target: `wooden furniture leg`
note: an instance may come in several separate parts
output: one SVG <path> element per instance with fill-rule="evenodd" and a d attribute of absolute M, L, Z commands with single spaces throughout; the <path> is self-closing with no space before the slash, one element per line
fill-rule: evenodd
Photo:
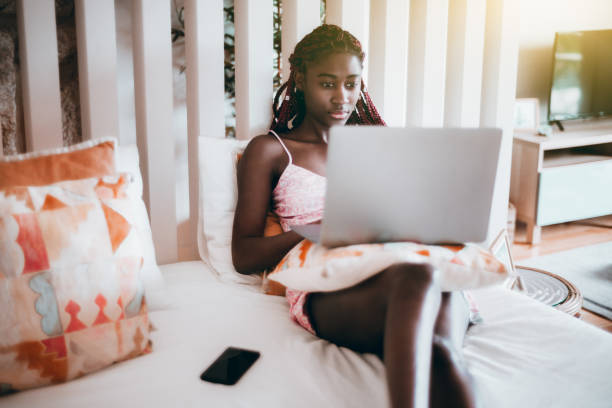
<path fill-rule="evenodd" d="M 534 221 L 528 221 L 526 222 L 527 230 L 527 239 L 528 243 L 533 244 L 539 244 L 541 241 L 541 226 L 536 225 Z"/>

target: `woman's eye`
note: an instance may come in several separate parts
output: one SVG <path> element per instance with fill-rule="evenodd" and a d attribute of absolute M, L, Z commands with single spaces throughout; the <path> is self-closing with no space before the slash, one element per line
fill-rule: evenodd
<path fill-rule="evenodd" d="M 357 82 L 348 82 L 346 85 L 346 87 L 351 89 L 356 87 L 357 86 Z"/>
<path fill-rule="evenodd" d="M 324 88 L 332 88 L 334 87 L 334 83 L 332 82 L 323 82 L 322 85 Z"/>

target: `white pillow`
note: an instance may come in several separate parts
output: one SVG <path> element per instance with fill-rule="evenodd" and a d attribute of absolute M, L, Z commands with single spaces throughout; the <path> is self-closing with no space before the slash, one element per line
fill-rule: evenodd
<path fill-rule="evenodd" d="M 134 178 L 129 188 L 133 189 L 141 198 L 143 193 L 143 183 L 139 165 L 139 152 L 136 144 L 132 144 L 126 145 L 117 146 L 116 153 L 116 160 L 115 160 L 117 172 L 124 173 L 130 173 Z"/>
<path fill-rule="evenodd" d="M 128 173 L 133 177 L 127 191 L 131 198 L 134 206 L 133 210 L 135 215 L 133 224 L 137 231 L 141 242 L 142 242 L 144 259 L 142 271 L 142 279 L 146 295 L 148 310 L 156 310 L 168 307 L 169 303 L 165 284 L 160 270 L 156 262 L 156 257 L 148 215 L 146 207 L 142 199 L 143 186 L 142 177 L 139 166 L 139 155 L 137 147 L 134 143 L 130 145 L 118 146 L 116 158 L 116 168 L 117 172 Z"/>
<path fill-rule="evenodd" d="M 242 152 L 249 141 L 201 136 L 199 140 L 199 178 L 200 182 L 199 199 L 198 243 L 200 256 L 203 261 L 207 262 L 219 279 L 223 281 L 255 285 L 261 285 L 261 277 L 253 275 L 244 275 L 237 272 L 233 266 L 231 252 L 231 242 L 233 221 L 237 199 L 237 183 L 236 166 L 238 154 Z"/>

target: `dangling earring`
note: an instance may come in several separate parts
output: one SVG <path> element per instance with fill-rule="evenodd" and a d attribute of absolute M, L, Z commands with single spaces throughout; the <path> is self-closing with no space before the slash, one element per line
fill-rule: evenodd
<path fill-rule="evenodd" d="M 288 122 L 287 125 L 288 130 L 292 130 L 294 126 L 293 125 L 293 121 L 296 119 L 297 115 L 296 113 Z"/>

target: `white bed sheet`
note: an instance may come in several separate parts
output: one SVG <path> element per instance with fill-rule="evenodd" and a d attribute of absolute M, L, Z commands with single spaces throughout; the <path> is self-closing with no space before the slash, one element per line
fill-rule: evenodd
<path fill-rule="evenodd" d="M 384 367 L 375 355 L 361 355 L 319 339 L 302 329 L 290 320 L 285 299 L 261 294 L 249 288 L 218 282 L 203 262 L 185 262 L 162 267 L 172 304 L 170 309 L 152 312 L 149 317 L 158 330 L 153 333 L 153 353 L 118 364 L 68 383 L 35 389 L 0 398 L 0 406 L 21 407 L 119 407 L 123 406 L 154 407 L 178 406 L 185 407 L 383 407 L 388 405 Z M 499 287 L 473 292 L 486 322 L 471 328 L 467 335 L 464 349 L 467 363 L 474 377 L 484 407 L 569 407 L 610 407 L 612 403 L 612 335 L 562 313 Z M 234 387 L 201 382 L 198 375 L 229 345 L 259 350 L 262 356 Z"/>

